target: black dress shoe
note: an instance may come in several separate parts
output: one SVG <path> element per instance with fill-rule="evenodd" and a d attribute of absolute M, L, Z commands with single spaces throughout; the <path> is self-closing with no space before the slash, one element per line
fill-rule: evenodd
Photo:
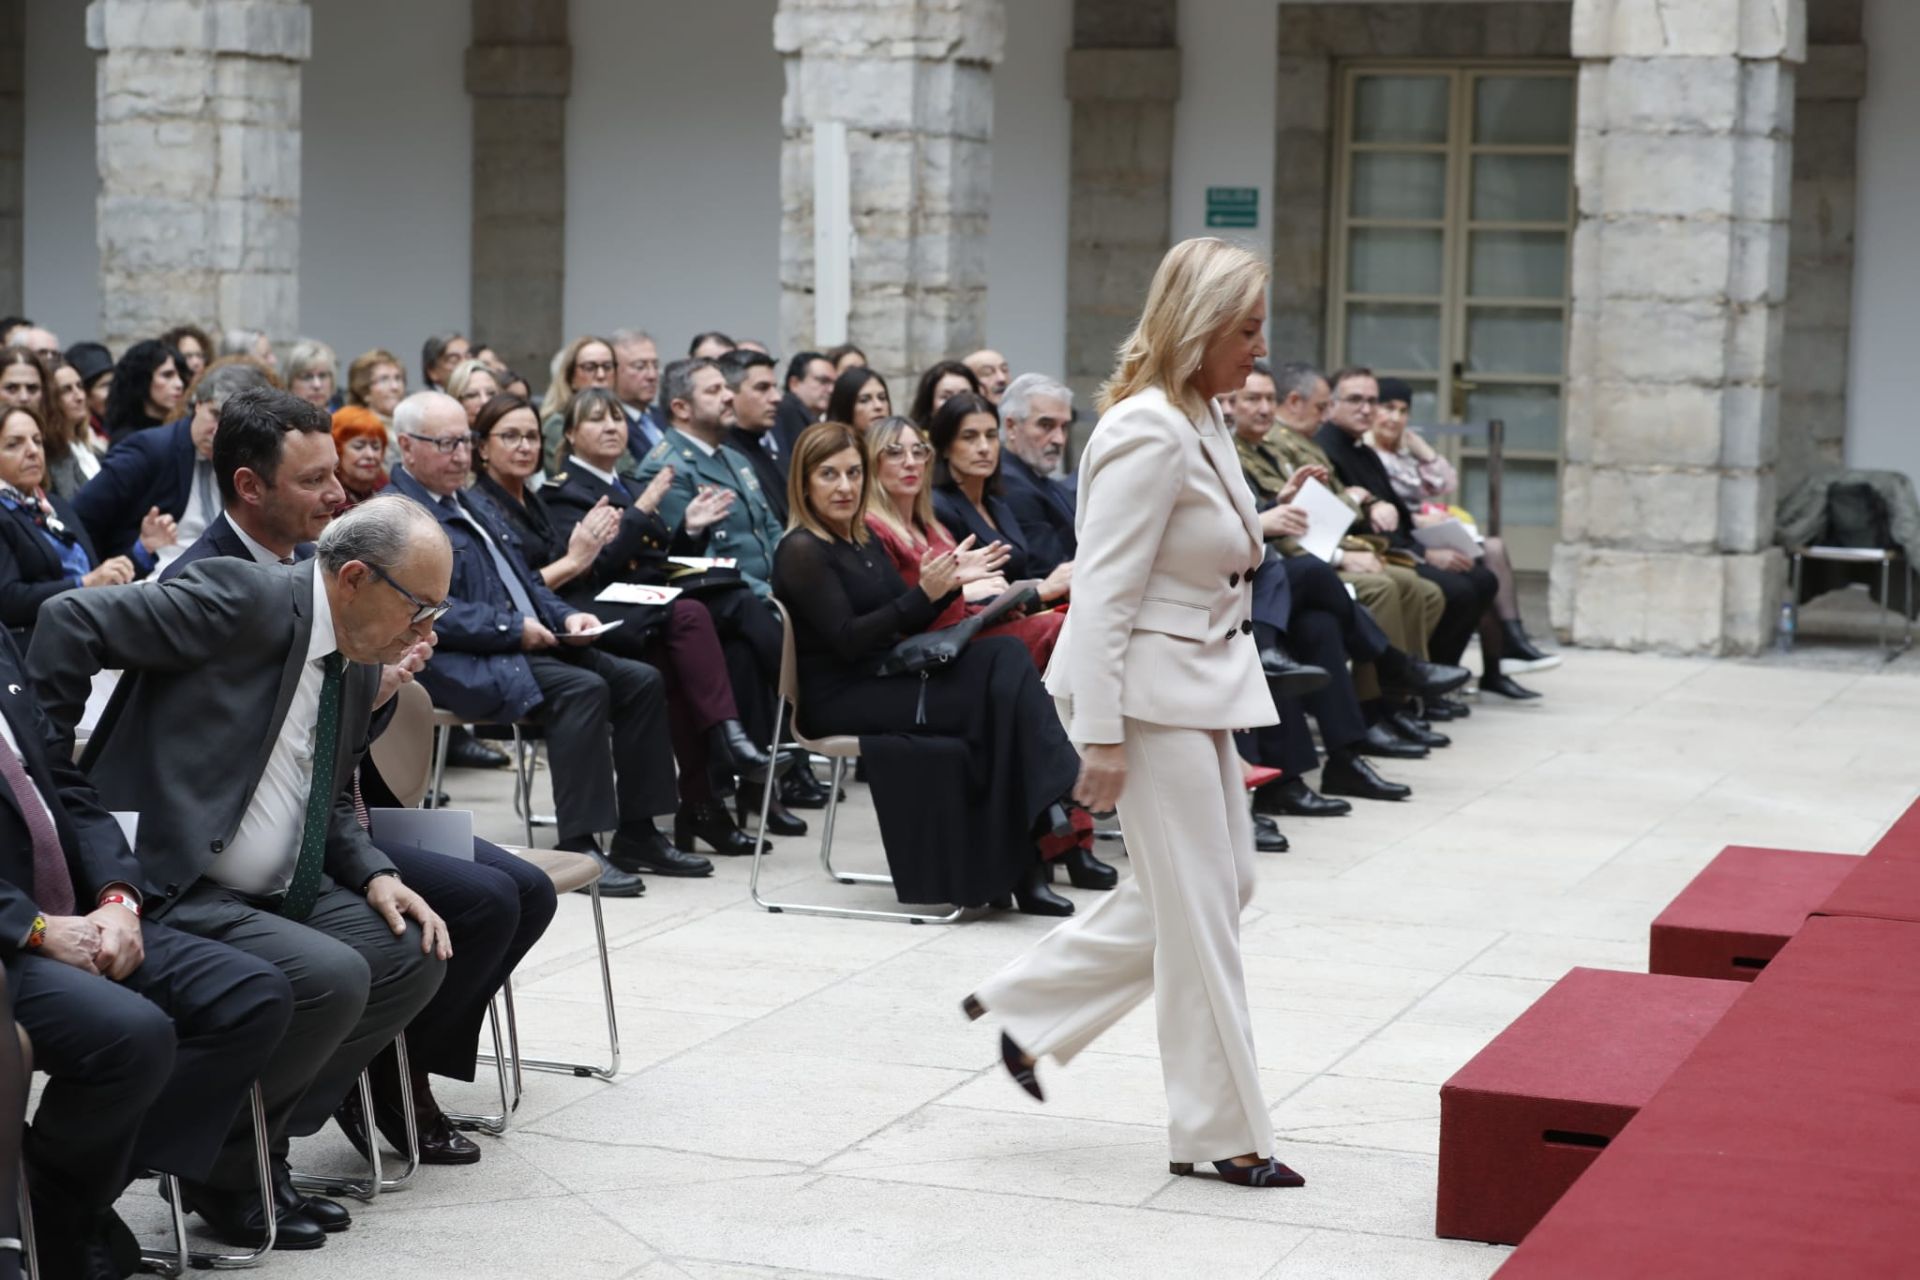
<path fill-rule="evenodd" d="M 1052 868 L 1057 864 L 1066 868 L 1071 884 L 1077 888 L 1095 890 L 1111 890 L 1117 886 L 1118 874 L 1115 868 L 1097 858 L 1088 850 L 1077 847 L 1064 855 L 1045 864 L 1050 884 Z"/>
<path fill-rule="evenodd" d="M 680 877 L 703 877 L 713 874 L 713 865 L 704 857 L 684 851 L 668 841 L 665 835 L 649 824 L 642 828 L 637 825 L 633 828 L 625 828 L 615 833 L 608 855 L 610 861 L 621 870 L 637 873 L 645 871 L 660 875 Z"/>
<path fill-rule="evenodd" d="M 1368 727 L 1363 738 L 1352 746 L 1354 751 L 1366 755 L 1404 759 L 1414 759 L 1423 758 L 1429 754 L 1429 749 L 1424 746 L 1404 740 L 1383 724 L 1377 723 Z"/>
<path fill-rule="evenodd" d="M 1252 816 L 1256 850 L 1260 852 L 1284 853 L 1290 850 L 1290 844 L 1287 838 L 1279 829 L 1274 819 L 1266 815 L 1257 813 Z"/>
<path fill-rule="evenodd" d="M 1302 777 L 1294 777 L 1264 786 L 1254 793 L 1255 813 L 1307 817 L 1332 817 L 1343 816 L 1351 812 L 1351 804 L 1345 800 L 1328 798 L 1315 792 Z"/>
<path fill-rule="evenodd" d="M 1054 892 L 1044 881 L 1041 874 L 1042 864 L 1037 859 L 1023 881 L 1013 889 L 1013 897 L 1016 909 L 1025 914 L 1060 917 L 1073 915 L 1075 908 L 1074 903 Z"/>
<path fill-rule="evenodd" d="M 418 1135 L 421 1163 L 432 1165 L 464 1165 L 476 1163 L 481 1159 L 482 1151 L 480 1146 L 455 1128 L 445 1115 L 437 1112 L 431 1119 L 420 1118 Z M 396 1151 L 405 1152 L 403 1116 L 394 1114 L 391 1118 L 391 1132 L 387 1117 L 382 1117 L 381 1128 Z M 393 1141 L 397 1135 L 402 1141 Z"/>
<path fill-rule="evenodd" d="M 1445 721 L 1465 719 L 1471 715 L 1471 707 L 1465 701 L 1444 697 L 1435 697 L 1422 700 L 1426 718 L 1432 721 Z"/>
<path fill-rule="evenodd" d="M 1384 722 L 1389 729 L 1404 740 L 1432 749 L 1450 746 L 1452 740 L 1445 735 L 1432 730 L 1406 711 L 1395 711 L 1386 716 Z"/>
<path fill-rule="evenodd" d="M 243 1192 L 186 1184 L 183 1179 L 179 1182 L 184 1210 L 199 1214 L 209 1234 L 225 1243 L 257 1249 L 266 1239 L 266 1222 L 257 1188 L 250 1188 Z M 280 1250 L 312 1250 L 324 1246 L 326 1232 L 302 1212 L 280 1207 L 276 1202 L 274 1248 Z"/>
<path fill-rule="evenodd" d="M 1404 800 L 1412 795 L 1411 787 L 1386 781 L 1374 770 L 1366 759 L 1356 754 L 1343 753 L 1329 757 L 1321 772 L 1321 790 L 1327 794 L 1386 801 Z"/>
<path fill-rule="evenodd" d="M 446 766 L 456 768 L 491 769 L 508 767 L 512 758 L 504 751 L 481 742 L 465 727 L 451 729 L 446 758 Z"/>
<path fill-rule="evenodd" d="M 645 885 L 640 876 L 617 865 L 598 849 L 570 850 L 585 853 L 599 863 L 602 873 L 598 886 L 599 895 L 605 898 L 635 898 L 645 895 Z M 588 885 L 574 891 L 590 895 L 594 886 Z"/>
<path fill-rule="evenodd" d="M 1252 626 L 1262 667 L 1271 691 L 1276 698 L 1307 696 L 1325 686 L 1330 676 L 1323 668 L 1297 662 L 1287 650 L 1278 630 L 1270 624 L 1256 623 Z"/>
<path fill-rule="evenodd" d="M 829 788 L 816 777 L 807 763 L 803 762 L 781 778 L 778 794 L 783 804 L 789 808 L 818 809 L 825 808 L 830 795 Z M 838 797 L 841 802 L 846 798 L 843 787 Z"/>
<path fill-rule="evenodd" d="M 352 1220 L 348 1211 L 338 1203 L 323 1197 L 305 1195 L 294 1186 L 289 1166 L 284 1162 L 276 1160 L 273 1167 L 273 1188 L 277 1215 L 282 1219 L 289 1215 L 300 1215 L 311 1221 L 325 1233 L 331 1234 L 349 1229 Z"/>
<path fill-rule="evenodd" d="M 1478 688 L 1483 694 L 1490 693 L 1518 701 L 1539 699 L 1542 695 L 1536 691 L 1524 687 L 1505 674 L 1497 674 L 1490 677 L 1483 675 L 1478 683 Z"/>
<path fill-rule="evenodd" d="M 722 801 L 710 799 L 696 804 L 683 803 L 675 816 L 673 842 L 680 848 L 692 851 L 696 839 L 703 841 L 718 854 L 730 856 L 752 855 L 756 842 L 736 825 L 727 805 Z"/>
<path fill-rule="evenodd" d="M 766 830 L 769 836 L 797 837 L 806 835 L 809 829 L 805 821 L 787 810 L 776 789 L 775 797 L 768 813 Z M 757 808 L 759 792 L 743 792 L 735 799 L 735 816 L 741 828 L 750 831 L 757 829 L 759 818 Z"/>
<path fill-rule="evenodd" d="M 1461 687 L 1471 678 L 1472 673 L 1465 667 L 1410 659 L 1402 678 L 1395 683 L 1406 693 L 1423 698 L 1438 697 Z"/>

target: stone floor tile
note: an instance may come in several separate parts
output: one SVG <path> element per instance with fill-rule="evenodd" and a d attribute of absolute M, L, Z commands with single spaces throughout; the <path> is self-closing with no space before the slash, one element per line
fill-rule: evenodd
<path fill-rule="evenodd" d="M 1493 1037 L 1484 1029 L 1402 1019 L 1389 1025 L 1338 1061 L 1333 1069 L 1337 1074 L 1438 1085 L 1448 1079 Z"/>
<path fill-rule="evenodd" d="M 1506 1247 L 1436 1239 L 1417 1240 L 1334 1230 L 1319 1230 L 1293 1250 L 1262 1280 L 1481 1280 L 1492 1275 L 1513 1252 Z"/>
<path fill-rule="evenodd" d="M 1318 1075 L 1273 1107 L 1273 1122 L 1284 1143 L 1295 1141 L 1436 1154 L 1438 1149 L 1439 1093 L 1435 1085 L 1329 1074 Z"/>

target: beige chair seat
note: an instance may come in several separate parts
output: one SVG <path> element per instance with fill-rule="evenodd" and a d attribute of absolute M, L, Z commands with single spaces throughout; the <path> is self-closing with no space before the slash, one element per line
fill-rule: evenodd
<path fill-rule="evenodd" d="M 600 879 L 602 874 L 601 864 L 586 854 L 560 850 L 536 848 L 510 848 L 510 852 L 540 869 L 552 882 L 557 894 L 565 894 L 584 888 Z"/>

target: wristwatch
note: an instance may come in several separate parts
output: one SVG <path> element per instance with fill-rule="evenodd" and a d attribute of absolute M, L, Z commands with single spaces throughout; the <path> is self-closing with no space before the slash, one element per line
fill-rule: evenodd
<path fill-rule="evenodd" d="M 376 871 L 370 875 L 362 885 L 363 894 L 367 892 L 374 880 L 384 876 L 391 876 L 397 880 L 401 879 L 400 873 L 397 869 L 389 868 Z"/>

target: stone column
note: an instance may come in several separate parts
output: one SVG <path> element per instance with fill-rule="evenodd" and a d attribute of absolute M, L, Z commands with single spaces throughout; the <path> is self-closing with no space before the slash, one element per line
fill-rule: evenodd
<path fill-rule="evenodd" d="M 0 315 L 18 314 L 23 308 L 23 212 L 25 0 L 0 0 Z"/>
<path fill-rule="evenodd" d="M 466 83 L 472 102 L 471 332 L 491 344 L 536 387 L 543 387 L 551 359 L 564 343 L 562 315 L 565 271 L 565 106 L 572 79 L 567 0 L 472 0 L 472 42 L 467 52 Z"/>
<path fill-rule="evenodd" d="M 301 0 L 93 0 L 87 11 L 89 46 L 98 52 L 96 144 L 101 183 L 98 205 L 103 340 L 116 349 L 180 323 L 264 329 L 277 343 L 294 338 L 298 319 L 301 65 L 310 52 L 310 10 Z"/>
<path fill-rule="evenodd" d="M 938 359 L 963 355 L 984 344 L 993 95 L 991 72 L 1003 53 L 1006 18 L 1001 0 L 780 0 L 773 36 L 786 68 L 782 146 L 781 345 L 788 352 L 814 346 L 813 132 L 815 124 L 834 121 L 846 124 L 854 248 L 849 336 L 888 379 L 901 410 L 919 372 Z"/>
<path fill-rule="evenodd" d="M 1072 104 L 1067 302 L 1067 380 L 1083 410 L 1077 430 L 1082 438 L 1094 423 L 1093 394 L 1113 370 L 1115 351 L 1136 323 L 1152 276 L 1170 243 L 1172 154 L 1175 105 L 1181 92 L 1174 0 L 1076 0 L 1073 48 L 1067 54 L 1066 89 Z"/>
<path fill-rule="evenodd" d="M 1771 545 L 1776 496 L 1774 473 L 1786 280 L 1795 65 L 1805 52 L 1804 0 L 1575 0 L 1572 50 L 1582 61 L 1575 163 L 1579 218 L 1574 240 L 1562 532 L 1552 560 L 1552 624 L 1576 644 L 1714 653 L 1754 652 L 1771 637 L 1782 574 L 1780 552 Z"/>

